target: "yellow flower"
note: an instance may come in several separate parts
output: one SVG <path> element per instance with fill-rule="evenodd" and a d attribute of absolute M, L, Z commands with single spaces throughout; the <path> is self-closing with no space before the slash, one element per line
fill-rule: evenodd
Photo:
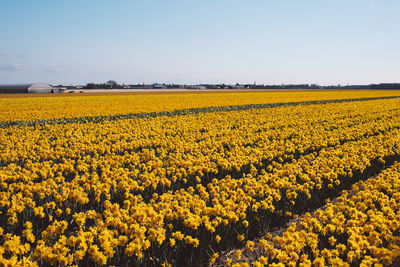
<path fill-rule="evenodd" d="M 219 257 L 219 253 L 217 251 L 216 254 L 215 252 L 209 260 L 210 263 L 214 263 L 217 258 Z"/>
<path fill-rule="evenodd" d="M 243 234 L 242 235 L 238 235 L 237 238 L 237 240 L 241 242 L 241 240 L 242 242 L 245 238 Z"/>
<path fill-rule="evenodd" d="M 336 242 L 336 240 L 332 235 L 328 240 L 331 246 L 333 246 Z"/>
<path fill-rule="evenodd" d="M 254 251 L 254 247 L 255 243 L 252 241 L 247 241 L 246 244 L 246 249 L 251 250 L 249 251 Z"/>
<path fill-rule="evenodd" d="M 236 260 L 240 260 L 242 252 L 242 250 L 237 250 L 235 253 L 235 258 Z"/>

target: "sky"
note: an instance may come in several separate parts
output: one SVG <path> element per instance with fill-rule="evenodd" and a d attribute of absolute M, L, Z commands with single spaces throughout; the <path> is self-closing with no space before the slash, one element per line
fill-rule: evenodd
<path fill-rule="evenodd" d="M 151 83 L 155 82 L 188 84 L 215 83 L 299 84 L 304 83 L 325 85 L 334 84 L 365 84 L 385 82 L 400 82 L 400 0 L 394 0 L 167 0 L 21 0 L 0 0 L 0 84 L 42 82 L 54 85 L 61 84 L 67 85 L 114 80 L 122 84 Z"/>

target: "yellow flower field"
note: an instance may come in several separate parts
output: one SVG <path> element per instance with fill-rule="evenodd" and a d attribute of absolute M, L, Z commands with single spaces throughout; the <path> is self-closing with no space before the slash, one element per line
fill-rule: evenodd
<path fill-rule="evenodd" d="M 398 232 L 400 228 L 400 216 L 399 212 L 400 202 L 400 163 L 396 163 L 374 178 L 354 184 L 351 191 L 345 191 L 332 203 L 328 203 L 324 210 L 318 210 L 313 214 L 308 213 L 299 221 L 291 224 L 281 235 L 273 237 L 269 235 L 265 238 L 259 240 L 258 246 L 262 249 L 262 256 L 250 263 L 255 266 L 298 266 L 349 266 L 353 265 L 362 266 L 393 265 L 393 259 L 400 257 L 400 236 Z M 240 260 L 240 255 L 244 251 L 238 250 L 232 258 L 228 258 L 227 262 L 233 262 L 232 266 L 243 266 L 249 264 Z M 246 246 L 245 250 L 253 250 Z"/>
<path fill-rule="evenodd" d="M 361 91 L 309 91 L 287 92 L 219 92 L 185 93 L 157 94 L 152 93 L 148 94 L 119 94 L 113 95 L 109 94 L 85 95 L 58 95 L 58 94 L 43 96 L 29 95 L 18 95 L 0 96 L 0 121 L 30 120 L 55 118 L 109 115 L 146 112 L 168 111 L 182 109 L 218 106 L 271 103 L 304 101 L 372 97 L 387 96 L 400 96 L 400 91 L 384 91 L 363 90 Z"/>
<path fill-rule="evenodd" d="M 122 265 L 131 266 L 154 265 L 192 266 L 216 260 L 223 251 L 241 246 L 250 251 L 261 245 L 267 253 L 252 264 L 289 264 L 300 261 L 304 264 L 381 263 L 389 266 L 398 254 L 400 224 L 390 223 L 400 218 L 398 194 L 394 188 L 399 182 L 398 165 L 393 162 L 400 160 L 400 98 L 364 99 L 370 97 L 400 96 L 398 91 L 323 91 L 319 92 L 221 93 L 148 95 L 9 97 L 0 99 L 1 121 L 25 121 L 40 120 L 38 124 L 0 124 L 0 262 L 11 265 Z M 297 225 L 291 226 L 283 236 L 256 244 L 252 240 L 298 216 L 305 216 Z M 281 103 L 337 99 L 354 99 L 349 102 L 313 102 L 302 105 L 264 106 L 245 106 L 251 104 Z M 161 112 L 143 117 L 109 117 L 93 121 L 87 117 L 144 112 Z M 339 199 L 324 210 L 311 215 L 306 213 L 322 207 L 327 199 Z M 189 114 L 161 113 L 190 108 L 205 108 Z M 239 251 L 234 258 L 229 258 L 227 264 L 236 264 L 241 257 Z M 364 194 L 375 194 L 368 203 L 360 200 Z M 213 110 L 213 106 L 233 106 L 227 111 Z M 377 231 L 376 236 L 364 236 L 366 229 Z M 324 247 L 317 247 L 309 240 L 317 238 Z M 386 222 L 378 230 L 373 222 L 380 220 Z M 65 117 L 78 118 L 73 120 L 51 120 Z M 380 172 L 376 179 L 369 179 Z"/>

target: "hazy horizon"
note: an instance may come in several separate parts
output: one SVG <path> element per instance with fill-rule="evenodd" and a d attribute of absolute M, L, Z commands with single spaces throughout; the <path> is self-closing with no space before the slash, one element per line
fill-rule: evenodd
<path fill-rule="evenodd" d="M 0 22 L 1 39 L 0 46 L 0 83 L 19 83 L 42 82 L 53 84 L 85 84 L 91 82 L 99 83 L 114 80 L 122 84 L 151 83 L 155 82 L 186 84 L 212 83 L 225 84 L 245 83 L 270 84 L 362 84 L 400 82 L 399 72 L 400 48 L 400 2 L 393 0 L 375 0 L 297 1 L 293 0 L 271 1 L 208 0 L 204 1 L 129 1 L 125 0 L 117 1 L 33 1 L 23 0 L 19 1 L 3 0 L 0 4 L 1 13 Z"/>

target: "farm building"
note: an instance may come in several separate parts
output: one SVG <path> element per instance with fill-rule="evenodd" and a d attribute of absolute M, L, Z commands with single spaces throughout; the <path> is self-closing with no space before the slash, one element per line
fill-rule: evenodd
<path fill-rule="evenodd" d="M 4 85 L 0 85 L 0 93 L 4 93 L 8 94 L 19 93 L 57 93 L 61 90 L 55 89 L 51 86 L 47 84 L 41 83 L 35 83 L 33 84 L 18 84 Z"/>

